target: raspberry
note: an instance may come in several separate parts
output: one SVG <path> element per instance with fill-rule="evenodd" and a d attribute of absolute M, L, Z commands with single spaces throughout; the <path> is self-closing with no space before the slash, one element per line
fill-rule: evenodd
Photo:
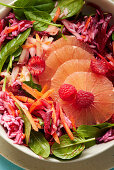
<path fill-rule="evenodd" d="M 45 61 L 41 58 L 38 56 L 33 56 L 28 62 L 28 68 L 30 72 L 33 76 L 37 76 L 43 73 L 45 69 Z"/>
<path fill-rule="evenodd" d="M 91 60 L 91 62 L 90 66 L 92 71 L 97 74 L 104 75 L 108 72 L 108 67 L 105 61 L 101 60 Z"/>
<path fill-rule="evenodd" d="M 69 84 L 64 84 L 60 87 L 59 92 L 59 94 L 60 98 L 64 101 L 70 101 L 74 99 L 77 92 L 74 86 L 73 86 Z"/>
<path fill-rule="evenodd" d="M 114 123 L 114 113 L 109 120 L 108 122 L 113 123 Z"/>
<path fill-rule="evenodd" d="M 81 90 L 77 92 L 76 99 L 76 105 L 77 103 L 78 107 L 83 108 L 87 108 L 88 107 L 93 103 L 94 99 L 94 95 L 90 92 L 85 91 Z"/>

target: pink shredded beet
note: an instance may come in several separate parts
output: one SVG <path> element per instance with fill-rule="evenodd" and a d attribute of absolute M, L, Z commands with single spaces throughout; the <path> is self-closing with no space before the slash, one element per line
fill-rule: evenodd
<path fill-rule="evenodd" d="M 97 138 L 96 141 L 98 143 L 105 143 L 109 141 L 114 140 L 114 129 L 110 128 L 112 129 L 110 129 L 106 132 L 104 136 Z"/>
<path fill-rule="evenodd" d="M 5 19 L 1 20 L 1 24 L 3 29 L 0 34 L 0 47 L 1 45 L 6 39 L 10 39 L 10 40 L 16 37 L 22 32 L 23 32 L 27 29 L 32 27 L 33 26 L 33 22 L 32 21 L 24 20 L 19 21 L 12 12 L 11 14 L 10 12 L 9 16 L 5 17 Z M 14 31 L 13 30 L 10 34 L 8 33 L 7 32 L 10 27 L 16 26 L 17 24 L 18 28 L 18 29 Z M 9 24 L 10 22 L 10 26 L 9 28 Z"/>
<path fill-rule="evenodd" d="M 20 117 L 15 117 L 11 115 L 9 115 L 5 110 L 3 115 L 0 115 L 0 124 L 5 128 L 7 132 L 8 138 L 13 139 L 15 144 L 23 144 L 24 135 L 23 132 L 23 123 L 24 123 L 21 119 Z"/>

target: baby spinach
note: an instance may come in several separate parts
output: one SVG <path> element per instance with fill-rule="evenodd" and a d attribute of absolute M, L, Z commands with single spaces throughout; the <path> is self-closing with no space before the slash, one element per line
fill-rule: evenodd
<path fill-rule="evenodd" d="M 114 31 L 112 34 L 112 39 L 114 42 Z"/>
<path fill-rule="evenodd" d="M 29 146 L 33 151 L 35 153 L 38 155 L 43 157 L 46 158 L 50 155 L 50 146 L 48 142 L 45 138 L 43 134 L 40 132 L 31 131 L 30 139 Z"/>
<path fill-rule="evenodd" d="M 23 82 L 34 89 L 36 89 L 41 92 L 42 88 L 41 89 L 41 85 L 35 84 L 32 79 L 32 76 L 30 74 L 30 81 L 25 81 Z"/>
<path fill-rule="evenodd" d="M 61 12 L 62 13 L 66 8 L 68 10 L 68 14 L 67 15 L 62 17 L 62 19 L 63 19 L 74 16 L 75 15 L 79 13 L 84 4 L 84 1 L 82 0 L 58 0 L 58 4 L 56 8 L 54 8 L 54 9 L 51 13 L 51 17 L 54 18 L 56 12 L 58 7 L 60 8 Z"/>
<path fill-rule="evenodd" d="M 107 128 L 114 127 L 114 124 L 111 124 L 107 122 L 104 123 L 95 125 L 83 125 L 79 126 L 76 132 L 85 138 L 98 137 L 104 132 Z"/>
<path fill-rule="evenodd" d="M 46 11 L 48 13 L 49 13 L 53 10 L 54 6 L 54 4 L 53 0 L 17 0 L 14 4 L 13 6 L 5 4 L 4 4 L 0 2 L 0 4 L 11 8 L 13 9 L 15 14 L 17 18 L 23 20 L 21 19 L 25 19 L 24 10 L 28 10 L 37 11 L 35 10 Z"/>
<path fill-rule="evenodd" d="M 87 139 L 87 140 L 79 136 L 77 136 L 77 133 L 73 133 L 74 137 L 75 137 L 73 141 L 71 140 L 70 139 L 68 135 L 67 134 L 60 137 L 60 144 L 54 143 L 52 146 L 51 150 L 54 155 L 59 158 L 64 159 L 71 159 L 78 155 L 84 150 L 85 146 L 84 142 L 85 143 L 92 141 L 95 141 L 95 138 Z"/>
<path fill-rule="evenodd" d="M 28 145 L 29 140 L 31 131 L 31 124 L 27 117 L 26 116 L 23 112 L 23 111 L 17 103 L 14 104 L 17 106 L 20 111 L 20 112 L 19 116 L 23 119 L 24 123 L 25 136 L 26 144 Z"/>
<path fill-rule="evenodd" d="M 10 41 L 1 49 L 0 54 L 0 73 L 5 62 L 8 57 L 9 56 L 13 54 L 25 41 L 29 35 L 31 30 L 30 28 L 28 29 L 23 33 L 18 35 L 19 36 Z"/>
<path fill-rule="evenodd" d="M 24 12 L 27 19 L 32 21 L 36 21 L 34 23 L 34 29 L 37 31 L 43 31 L 47 29 L 48 25 L 52 25 L 56 26 L 61 27 L 61 25 L 52 23 L 51 21 L 52 19 L 50 15 L 46 12 L 42 11 L 37 11 L 39 10 L 35 11 L 26 11 Z"/>

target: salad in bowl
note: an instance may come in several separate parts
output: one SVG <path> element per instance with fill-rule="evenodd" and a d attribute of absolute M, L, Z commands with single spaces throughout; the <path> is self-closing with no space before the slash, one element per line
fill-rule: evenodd
<path fill-rule="evenodd" d="M 110 24 L 112 14 L 103 11 L 96 4 L 90 3 L 86 3 L 82 0 L 60 0 L 56 1 L 50 0 L 26 0 L 24 1 L 18 0 L 12 5 L 4 4 L 0 2 L 0 5 L 6 6 L 12 9 L 3 19 L 0 19 L 0 124 L 6 132 L 8 137 L 13 141 L 14 145 L 22 145 L 31 149 L 37 155 L 42 158 L 54 157 L 63 160 L 69 160 L 78 156 L 86 149 L 92 146 L 108 142 L 114 140 L 114 25 Z M 94 9 L 86 14 L 82 9 L 86 7 Z"/>

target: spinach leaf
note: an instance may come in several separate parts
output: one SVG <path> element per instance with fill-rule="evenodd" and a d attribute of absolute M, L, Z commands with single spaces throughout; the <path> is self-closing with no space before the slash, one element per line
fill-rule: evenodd
<path fill-rule="evenodd" d="M 10 59 L 7 69 L 6 73 L 7 72 L 8 73 L 10 69 L 11 67 L 12 69 L 12 57 L 10 55 Z M 7 78 L 6 75 L 4 81 L 2 89 L 4 92 L 5 90 Z"/>
<path fill-rule="evenodd" d="M 112 39 L 114 42 L 114 31 L 112 34 Z"/>
<path fill-rule="evenodd" d="M 54 17 L 58 7 L 60 8 L 61 12 L 62 13 L 66 8 L 68 10 L 68 14 L 67 15 L 62 17 L 62 19 L 63 19 L 74 16 L 75 15 L 79 13 L 84 4 L 84 1 L 82 0 L 58 0 L 58 4 L 56 8 L 54 8 L 54 10 L 50 13 L 52 14 L 50 14 L 53 19 Z"/>
<path fill-rule="evenodd" d="M 62 26 L 58 24 L 51 23 L 52 18 L 51 17 L 48 13 L 43 11 L 37 11 L 39 10 L 35 11 L 26 11 L 24 12 L 27 19 L 32 21 L 36 21 L 34 23 L 34 29 L 37 31 L 43 31 L 47 29 L 48 25 L 52 25 L 60 27 Z"/>
<path fill-rule="evenodd" d="M 25 81 L 23 82 L 34 89 L 36 89 L 41 92 L 42 88 L 41 89 L 41 85 L 35 84 L 32 79 L 32 76 L 30 74 L 30 81 Z"/>
<path fill-rule="evenodd" d="M 24 123 L 24 124 L 25 130 L 24 128 L 25 132 L 25 136 L 26 144 L 28 145 L 31 131 L 31 124 L 27 117 L 26 116 L 23 111 L 17 103 L 14 104 L 17 106 L 20 111 L 20 112 L 19 116 L 23 119 Z"/>
<path fill-rule="evenodd" d="M 78 127 L 77 132 L 79 134 L 85 138 L 87 138 L 96 137 L 100 130 L 96 127 L 91 126 L 87 125 L 82 125 Z"/>
<path fill-rule="evenodd" d="M 104 132 L 107 128 L 114 127 L 114 124 L 111 124 L 107 122 L 104 123 L 96 125 L 83 125 L 79 126 L 76 132 L 85 138 L 98 137 Z"/>
<path fill-rule="evenodd" d="M 19 57 L 21 55 L 22 51 L 22 47 L 19 47 L 12 55 L 14 58 Z"/>
<path fill-rule="evenodd" d="M 43 157 L 46 158 L 49 156 L 50 152 L 50 146 L 48 142 L 45 138 L 41 132 L 39 132 L 31 131 L 30 139 L 29 146 L 33 151 L 35 153 L 38 155 Z"/>
<path fill-rule="evenodd" d="M 87 140 L 79 136 L 78 137 L 76 133 L 73 133 L 73 134 L 75 138 L 72 142 L 72 139 L 71 141 L 68 135 L 67 134 L 60 137 L 60 144 L 54 143 L 52 146 L 51 150 L 54 155 L 59 158 L 64 159 L 71 159 L 78 155 L 83 151 L 85 147 L 84 143 L 92 141 L 95 141 L 95 138 L 89 139 Z"/>
<path fill-rule="evenodd" d="M 1 49 L 0 54 L 0 73 L 5 62 L 8 57 L 9 56 L 13 54 L 25 41 L 29 35 L 31 30 L 30 28 L 28 29 L 23 33 L 18 35 L 19 36 L 15 38 L 9 42 Z"/>
<path fill-rule="evenodd" d="M 36 11 L 38 10 L 43 11 L 47 11 L 45 12 L 49 13 L 53 10 L 54 6 L 54 4 L 53 0 L 17 0 L 14 4 L 13 6 L 5 4 L 4 4 L 0 2 L 1 5 L 9 7 L 13 9 L 15 14 L 17 18 L 23 20 L 21 19 L 25 19 L 24 10 L 25 10 L 29 11 L 27 10 Z"/>

